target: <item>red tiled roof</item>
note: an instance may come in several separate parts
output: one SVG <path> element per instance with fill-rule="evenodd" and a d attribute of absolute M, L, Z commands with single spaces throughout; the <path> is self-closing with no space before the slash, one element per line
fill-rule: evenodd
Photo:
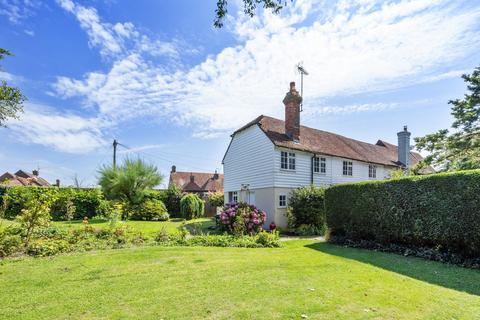
<path fill-rule="evenodd" d="M 215 178 L 215 173 L 188 172 L 180 172 L 176 171 L 170 173 L 170 177 L 169 184 L 173 183 L 179 187 L 185 192 L 214 192 L 219 191 L 223 192 L 223 174 L 217 174 L 217 178 Z M 191 177 L 193 176 L 193 182 Z"/>
<path fill-rule="evenodd" d="M 0 176 L 0 184 L 7 186 L 50 186 L 50 184 L 44 179 L 38 176 L 33 175 L 21 170 L 20 170 L 13 174 L 7 172 Z"/>
<path fill-rule="evenodd" d="M 400 166 L 398 159 L 398 149 L 395 145 L 379 140 L 376 144 L 372 144 L 352 139 L 336 134 L 303 126 L 301 126 L 299 142 L 292 141 L 285 133 L 285 125 L 284 121 L 270 117 L 261 115 L 235 132 L 232 136 L 241 131 L 253 125 L 258 125 L 267 136 L 276 146 L 313 153 L 334 156 L 389 166 Z M 411 152 L 410 164 L 415 165 L 418 161 L 422 159 L 421 155 L 415 152 Z"/>

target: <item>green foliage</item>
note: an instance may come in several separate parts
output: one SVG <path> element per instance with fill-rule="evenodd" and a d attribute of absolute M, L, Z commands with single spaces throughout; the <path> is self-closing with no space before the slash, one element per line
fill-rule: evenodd
<path fill-rule="evenodd" d="M 213 192 L 208 194 L 208 201 L 211 206 L 216 207 L 223 207 L 224 205 L 224 193 L 222 192 Z"/>
<path fill-rule="evenodd" d="M 325 202 L 327 217 L 327 224 L 333 236 L 339 235 L 354 240 L 372 240 L 383 244 L 394 243 L 433 247 L 438 246 L 444 249 L 468 256 L 480 256 L 480 170 L 472 170 L 453 173 L 445 173 L 426 176 L 416 176 L 387 181 L 377 181 L 339 185 L 327 189 L 325 195 Z"/>
<path fill-rule="evenodd" d="M 273 13 L 278 14 L 288 1 L 284 0 L 243 0 L 244 13 L 252 18 L 255 14 L 258 7 L 262 7 L 264 9 L 270 9 Z M 224 20 L 228 12 L 228 5 L 227 0 L 217 0 L 217 7 L 215 11 L 214 27 L 218 28 L 222 28 L 224 24 Z"/>
<path fill-rule="evenodd" d="M 287 211 L 288 224 L 291 229 L 299 231 L 302 235 L 317 234 L 323 234 L 325 227 L 325 212 L 324 205 L 325 189 L 313 186 L 306 186 L 292 191 L 289 197 L 289 205 Z"/>
<path fill-rule="evenodd" d="M 173 234 L 166 237 L 162 234 L 159 234 L 156 239 L 158 244 L 166 246 L 195 246 L 218 247 L 233 247 L 256 248 L 268 247 L 271 248 L 280 247 L 281 245 L 278 232 L 270 233 L 263 231 L 253 236 L 215 235 L 200 235 L 188 238 L 182 236 L 177 234 Z"/>
<path fill-rule="evenodd" d="M 141 204 L 133 206 L 130 210 L 132 212 L 129 214 L 132 220 L 139 220 L 160 221 L 165 221 L 169 219 L 169 215 L 166 207 L 162 201 L 155 199 L 149 199 L 144 201 Z"/>
<path fill-rule="evenodd" d="M 188 220 L 198 218 L 204 216 L 204 201 L 196 194 L 190 193 L 183 196 L 180 201 L 180 211 L 183 218 Z"/>
<path fill-rule="evenodd" d="M 465 95 L 463 99 L 459 99 L 448 101 L 452 106 L 452 114 L 455 119 L 451 127 L 455 130 L 452 134 L 446 129 L 421 137 L 415 137 L 416 147 L 419 151 L 424 150 L 430 153 L 424 160 L 419 163 L 420 166 L 433 165 L 436 169 L 444 171 L 451 171 L 471 169 L 480 169 L 480 66 L 475 69 L 471 75 L 463 75 L 462 77 L 467 84 L 469 93 Z"/>
<path fill-rule="evenodd" d="M 9 86 L 6 81 L 2 80 L 0 82 L 0 127 L 5 125 L 6 122 L 9 118 L 18 119 L 18 114 L 23 111 L 23 104 L 26 98 L 21 92 L 19 88 Z M 12 56 L 12 54 L 7 50 L 0 48 L 0 61 L 6 56 Z"/>
<path fill-rule="evenodd" d="M 162 177 L 158 172 L 156 167 L 146 163 L 140 159 L 134 160 L 126 159 L 122 165 L 116 168 L 105 165 L 99 170 L 100 176 L 99 183 L 106 198 L 112 200 L 118 200 L 126 202 L 130 206 L 138 205 L 142 202 L 148 191 L 162 182 Z"/>
<path fill-rule="evenodd" d="M 32 235 L 36 228 L 48 226 L 51 218 L 50 213 L 50 207 L 53 200 L 51 197 L 42 193 L 30 192 L 25 192 L 26 198 L 25 207 L 21 210 L 21 214 L 16 217 L 16 220 L 25 231 L 25 235 L 24 242 L 27 248 Z"/>
<path fill-rule="evenodd" d="M 51 203 L 50 208 L 50 212 L 53 220 L 83 219 L 85 217 L 91 218 L 95 216 L 104 216 L 108 214 L 110 207 L 108 203 L 104 198 L 100 189 L 51 188 L 39 187 L 13 187 L 6 188 L 2 198 L 5 218 L 12 219 L 21 213 L 22 209 L 26 208 L 28 197 L 32 194 L 36 196 L 44 196 L 50 199 Z"/>
<path fill-rule="evenodd" d="M 171 184 L 165 193 L 165 199 L 163 200 L 167 208 L 168 214 L 169 212 L 170 217 L 174 217 L 177 218 L 181 217 L 180 205 L 180 201 L 182 197 L 182 192 L 180 188 L 174 184 Z"/>
<path fill-rule="evenodd" d="M 19 252 L 22 250 L 23 246 L 22 247 L 21 229 L 17 228 L 9 227 L 4 227 L 0 224 L 0 258 L 12 255 L 17 252 Z"/>

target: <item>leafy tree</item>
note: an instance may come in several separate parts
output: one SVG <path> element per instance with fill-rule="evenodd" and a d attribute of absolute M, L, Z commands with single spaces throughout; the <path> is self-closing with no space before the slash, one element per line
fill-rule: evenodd
<path fill-rule="evenodd" d="M 262 7 L 270 10 L 277 15 L 287 4 L 288 0 L 243 0 L 244 8 L 244 13 L 251 17 L 255 16 L 256 11 L 258 7 Z M 218 28 L 222 28 L 224 24 L 223 22 L 228 12 L 228 0 L 217 0 L 217 8 L 215 11 L 214 27 Z"/>
<path fill-rule="evenodd" d="M 224 204 L 224 193 L 222 192 L 213 192 L 208 194 L 208 201 L 211 206 L 218 207 L 222 207 Z"/>
<path fill-rule="evenodd" d="M 100 176 L 99 183 L 107 199 L 124 201 L 129 206 L 134 206 L 142 203 L 148 190 L 158 185 L 162 182 L 162 177 L 155 166 L 147 163 L 140 159 L 134 160 L 130 159 L 126 159 L 122 165 L 116 168 L 112 166 L 104 165 L 99 171 Z M 127 218 L 124 212 L 123 220 Z"/>
<path fill-rule="evenodd" d="M 2 80 L 0 82 L 0 126 L 6 127 L 5 123 L 8 118 L 18 118 L 18 113 L 23 112 L 23 103 L 26 99 L 19 89 L 15 87 L 8 86 L 6 81 Z M 7 49 L 0 48 L 0 60 L 4 59 L 5 56 L 13 56 Z"/>
<path fill-rule="evenodd" d="M 480 65 L 469 75 L 465 74 L 461 76 L 467 84 L 468 93 L 463 98 L 449 101 L 452 106 L 452 114 L 455 119 L 452 125 L 454 132 L 450 132 L 446 129 L 421 137 L 415 138 L 416 146 L 418 150 L 426 150 L 431 154 L 420 162 L 419 166 L 431 165 L 441 171 L 450 171 L 480 168 Z"/>
<path fill-rule="evenodd" d="M 21 210 L 21 214 L 15 219 L 19 222 L 21 226 L 25 231 L 25 237 L 24 244 L 26 248 L 29 243 L 34 230 L 40 227 L 48 226 L 50 222 L 51 218 L 50 213 L 50 207 L 55 199 L 49 195 L 45 193 L 31 192 L 26 192 L 26 199 L 25 208 Z"/>

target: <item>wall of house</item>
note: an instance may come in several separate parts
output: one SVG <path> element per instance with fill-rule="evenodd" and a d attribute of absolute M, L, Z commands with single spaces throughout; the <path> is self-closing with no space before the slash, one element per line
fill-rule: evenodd
<path fill-rule="evenodd" d="M 248 184 L 251 190 L 273 186 L 274 173 L 274 161 L 275 153 L 273 144 L 258 126 L 254 125 L 234 135 L 224 158 L 224 189 L 226 201 L 228 201 L 228 191 L 240 191 L 242 185 Z"/>
<path fill-rule="evenodd" d="M 275 147 L 275 160 L 274 183 L 275 187 L 290 188 L 297 188 L 311 184 L 311 161 L 312 153 L 297 151 Z M 369 164 L 364 162 L 328 156 L 319 155 L 317 156 L 326 158 L 326 173 L 314 173 L 314 185 L 321 186 L 326 186 L 340 183 L 366 181 L 371 180 L 380 180 L 388 178 L 390 169 L 382 165 L 377 165 L 377 178 L 375 179 L 368 177 Z M 281 169 L 281 151 L 294 152 L 296 156 L 296 170 L 289 170 Z M 353 176 L 343 176 L 343 161 L 350 161 L 353 163 Z"/>

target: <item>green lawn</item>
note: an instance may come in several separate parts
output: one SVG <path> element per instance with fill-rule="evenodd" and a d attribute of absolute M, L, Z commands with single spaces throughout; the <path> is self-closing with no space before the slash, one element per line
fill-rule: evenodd
<path fill-rule="evenodd" d="M 205 233 L 211 233 L 215 232 L 207 228 L 215 224 L 211 218 L 201 218 L 187 221 L 183 219 L 170 219 L 170 221 L 126 221 L 128 222 L 118 221 L 117 225 L 125 224 L 130 226 L 135 230 L 143 232 L 145 235 L 150 236 L 156 235 L 164 227 L 169 233 L 173 233 L 177 232 L 177 228 L 185 221 L 187 230 L 188 228 L 193 234 L 195 230 L 199 230 Z M 77 220 L 73 221 L 59 221 L 51 222 L 55 225 L 61 228 L 71 229 L 84 227 L 82 220 Z M 104 228 L 109 227 L 109 222 L 105 220 L 97 220 L 91 219 L 88 224 L 95 227 Z M 12 221 L 0 219 L 0 222 L 6 225 L 14 223 Z"/>
<path fill-rule="evenodd" d="M 4 260 L 0 266 L 0 319 L 300 319 L 304 315 L 311 319 L 480 319 L 480 272 L 410 257 L 335 246 L 313 240 L 293 240 L 284 242 L 284 247 L 277 249 L 257 249 L 194 247 L 143 247 L 101 251 L 47 258 L 24 258 L 20 260 Z"/>

